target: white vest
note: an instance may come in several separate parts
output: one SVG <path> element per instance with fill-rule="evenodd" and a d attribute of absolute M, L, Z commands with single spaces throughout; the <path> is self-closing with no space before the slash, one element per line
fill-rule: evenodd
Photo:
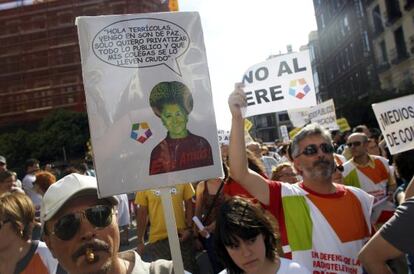
<path fill-rule="evenodd" d="M 362 268 L 357 258 L 358 254 L 367 238 L 360 239 L 348 242 L 342 242 L 338 237 L 335 231 L 317 207 L 307 196 L 309 193 L 297 184 L 292 185 L 282 184 L 282 201 L 286 227 L 287 237 L 289 244 L 282 247 L 285 253 L 291 252 L 292 260 L 297 262 L 309 269 L 315 274 L 322 273 L 362 273 Z M 374 198 L 366 193 L 362 190 L 352 187 L 346 187 L 347 191 L 351 191 L 360 202 L 362 211 L 368 230 L 371 228 L 370 221 L 370 215 Z M 335 198 L 327 198 L 332 200 L 333 206 L 335 206 Z M 338 217 L 340 221 L 341 216 L 339 212 Z M 353 224 L 343 224 L 348 226 Z"/>

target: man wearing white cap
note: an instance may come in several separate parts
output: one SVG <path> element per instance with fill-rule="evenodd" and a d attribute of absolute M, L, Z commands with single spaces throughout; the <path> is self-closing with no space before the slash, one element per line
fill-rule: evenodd
<path fill-rule="evenodd" d="M 109 274 L 144 273 L 172 273 L 172 262 L 163 260 L 150 263 L 144 263 L 135 251 L 129 251 L 118 253 L 120 242 L 116 213 L 117 200 L 114 196 L 99 199 L 97 195 L 97 183 L 95 178 L 78 174 L 70 174 L 50 186 L 43 198 L 41 210 L 41 221 L 44 233 L 44 240 L 52 253 L 57 259 L 62 267 L 69 273 L 105 273 Z"/>

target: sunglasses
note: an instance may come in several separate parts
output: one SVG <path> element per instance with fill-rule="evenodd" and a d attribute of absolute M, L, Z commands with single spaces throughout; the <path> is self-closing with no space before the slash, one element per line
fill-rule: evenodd
<path fill-rule="evenodd" d="M 341 165 L 336 165 L 336 169 L 341 172 L 343 172 L 344 171 L 344 167 Z"/>
<path fill-rule="evenodd" d="M 112 223 L 113 209 L 111 206 L 105 205 L 99 205 L 92 207 L 88 208 L 83 211 L 71 213 L 63 216 L 54 224 L 54 230 L 50 233 L 60 239 L 66 241 L 71 239 L 75 236 L 79 229 L 81 224 L 81 220 L 84 216 L 89 222 L 89 223 L 98 228 L 104 228 Z"/>
<path fill-rule="evenodd" d="M 350 142 L 346 144 L 348 147 L 356 147 L 361 145 L 363 143 L 360 141 L 356 141 L 354 142 Z"/>
<path fill-rule="evenodd" d="M 318 149 L 321 149 L 322 152 L 325 153 L 329 154 L 334 152 L 334 148 L 331 144 L 325 143 L 323 143 L 319 145 L 319 148 L 317 145 L 313 144 L 308 145 L 303 151 L 296 156 L 296 158 L 301 155 L 312 156 L 317 154 L 318 153 Z"/>

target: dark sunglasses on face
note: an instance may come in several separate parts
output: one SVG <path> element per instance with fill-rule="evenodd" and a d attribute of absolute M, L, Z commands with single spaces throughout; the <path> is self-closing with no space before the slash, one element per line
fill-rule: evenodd
<path fill-rule="evenodd" d="M 343 172 L 344 171 L 344 167 L 341 165 L 336 165 L 336 169 L 341 172 Z"/>
<path fill-rule="evenodd" d="M 363 143 L 360 141 L 356 141 L 354 142 L 350 142 L 346 144 L 347 146 L 351 148 L 352 147 L 356 147 L 361 145 Z"/>
<path fill-rule="evenodd" d="M 318 146 L 314 144 L 311 144 L 306 147 L 305 148 L 301 153 L 296 156 L 297 157 L 303 154 L 303 155 L 310 156 L 316 155 L 318 152 Z M 331 144 L 325 143 L 323 143 L 319 145 L 319 147 L 323 153 L 332 153 L 334 152 L 334 148 Z"/>
<path fill-rule="evenodd" d="M 112 220 L 113 210 L 111 206 L 105 205 L 99 205 L 83 210 L 85 211 L 71 213 L 63 216 L 54 224 L 54 229 L 51 233 L 60 239 L 66 241 L 72 239 L 76 234 L 80 228 L 81 222 L 82 217 L 86 217 L 90 224 L 91 224 L 98 228 L 104 228 L 111 224 Z"/>

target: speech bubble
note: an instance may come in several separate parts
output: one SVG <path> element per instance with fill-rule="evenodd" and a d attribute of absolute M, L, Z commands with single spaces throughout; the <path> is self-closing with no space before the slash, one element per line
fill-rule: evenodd
<path fill-rule="evenodd" d="M 183 28 L 176 24 L 166 20 L 150 18 L 138 18 L 118 21 L 107 26 L 98 32 L 95 36 L 92 42 L 92 49 L 96 57 L 108 64 L 120 67 L 129 68 L 143 68 L 164 65 L 176 73 L 181 76 L 181 71 L 177 59 L 187 51 L 190 41 L 188 34 Z"/>

